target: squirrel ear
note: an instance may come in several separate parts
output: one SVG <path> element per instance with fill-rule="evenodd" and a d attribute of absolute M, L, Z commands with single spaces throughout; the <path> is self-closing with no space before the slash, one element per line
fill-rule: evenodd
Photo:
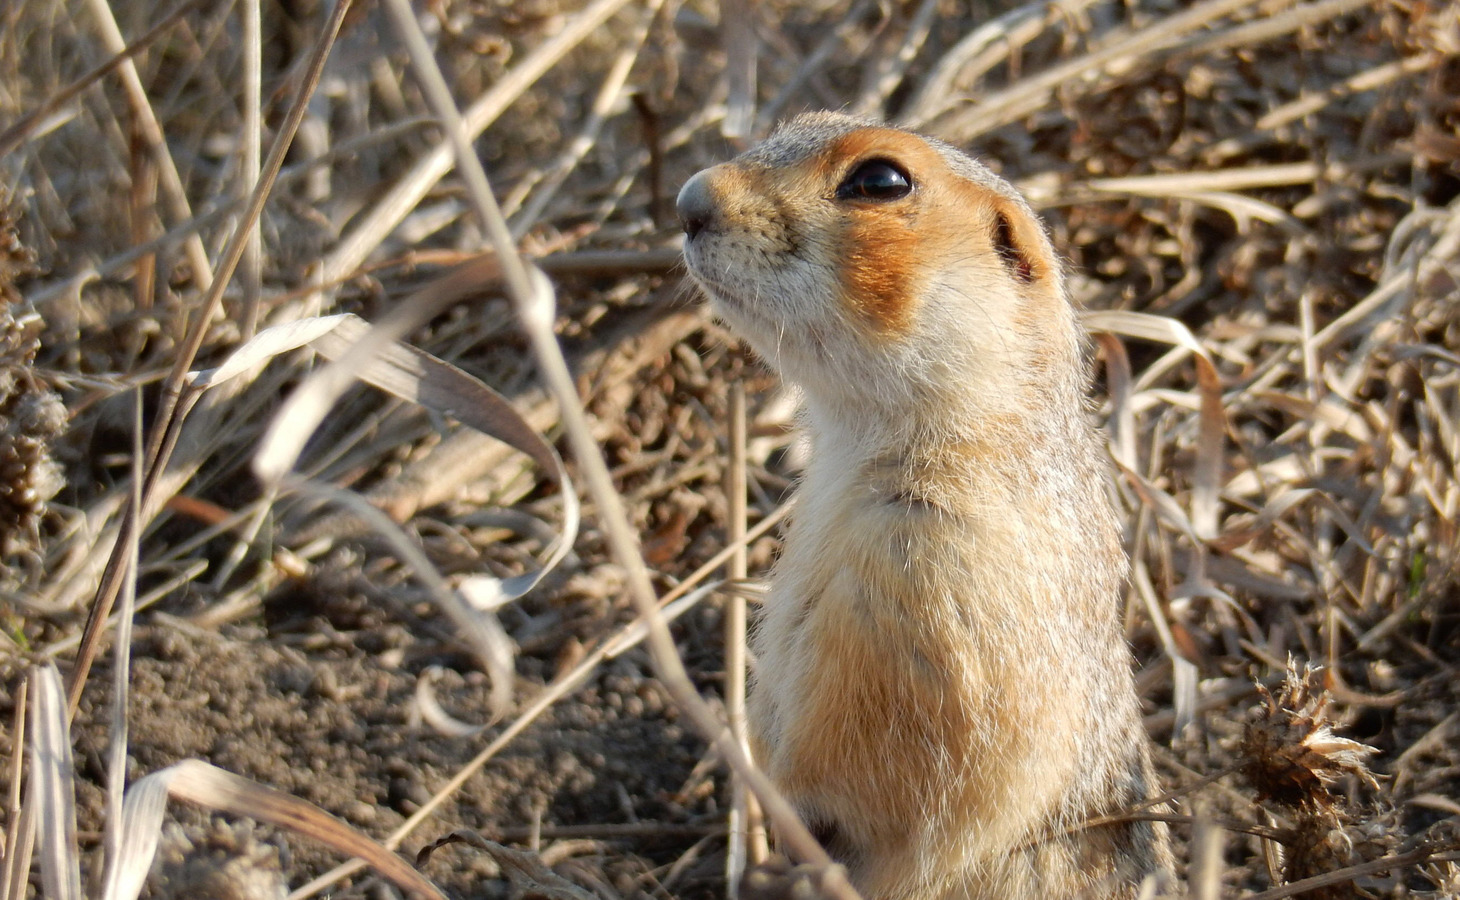
<path fill-rule="evenodd" d="M 1002 261 L 1021 284 L 1028 284 L 1034 279 L 1034 266 L 1029 256 L 1021 245 L 1016 236 L 1015 230 L 1007 214 L 998 209 L 995 213 L 995 221 L 992 241 L 994 249 Z"/>

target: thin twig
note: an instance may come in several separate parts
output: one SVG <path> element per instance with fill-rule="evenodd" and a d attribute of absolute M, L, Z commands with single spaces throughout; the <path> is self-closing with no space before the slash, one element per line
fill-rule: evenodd
<path fill-rule="evenodd" d="M 1347 867 L 1249 895 L 1243 900 L 1278 900 L 1337 884 L 1342 884 L 1363 876 L 1412 866 L 1436 856 L 1460 850 L 1460 842 L 1451 841 L 1422 847 L 1409 852 L 1392 855 L 1368 862 Z"/>
<path fill-rule="evenodd" d="M 243 64 L 243 87 L 241 100 L 243 123 L 241 139 L 243 147 L 239 185 L 239 193 L 247 198 L 257 186 L 261 174 L 262 120 L 262 43 L 261 0 L 241 0 Z M 244 295 L 244 311 L 239 336 L 246 341 L 254 335 L 259 323 L 262 286 L 262 236 L 259 227 L 248 228 L 242 263 L 242 283 Z"/>
<path fill-rule="evenodd" d="M 737 549 L 728 560 L 726 576 L 730 582 L 743 581 L 747 575 L 747 556 L 745 545 L 747 489 L 746 474 L 747 431 L 744 383 L 737 379 L 731 382 L 729 444 L 730 463 L 726 470 L 725 488 L 728 502 L 729 544 Z M 725 598 L 724 617 L 725 674 L 724 695 L 726 715 L 733 738 L 749 753 L 746 717 L 746 601 L 743 595 L 733 593 Z M 726 859 L 727 897 L 735 898 L 750 855 L 748 851 L 751 795 L 741 779 L 732 773 L 729 841 Z"/>

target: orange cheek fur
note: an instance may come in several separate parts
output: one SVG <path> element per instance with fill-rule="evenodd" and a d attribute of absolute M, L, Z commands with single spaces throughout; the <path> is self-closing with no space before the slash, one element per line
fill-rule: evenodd
<path fill-rule="evenodd" d="M 841 274 L 840 288 L 843 301 L 874 334 L 889 337 L 904 333 L 909 329 L 921 288 L 919 238 L 910 217 L 900 212 L 873 208 L 856 211 L 853 222 L 841 233 L 837 248 L 838 257 L 845 261 Z"/>
<path fill-rule="evenodd" d="M 922 197 L 914 196 L 905 200 L 882 204 L 848 204 L 845 225 L 833 240 L 837 260 L 842 260 L 839 285 L 843 302 L 869 331 L 884 338 L 907 333 L 926 281 L 921 274 L 930 271 Z M 943 165 L 936 155 L 921 139 L 900 133 L 871 129 L 855 132 L 832 143 L 818 159 L 816 173 L 827 184 L 835 185 L 846 160 L 886 156 L 903 161 L 913 172 L 927 172 Z"/>

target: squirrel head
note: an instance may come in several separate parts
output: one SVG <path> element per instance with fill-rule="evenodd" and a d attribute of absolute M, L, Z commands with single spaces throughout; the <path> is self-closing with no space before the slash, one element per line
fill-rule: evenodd
<path fill-rule="evenodd" d="M 1013 413 L 1067 394 L 1083 397 L 1084 369 L 1080 359 L 1081 338 L 1051 243 L 1031 208 L 1007 182 L 950 145 L 903 130 L 836 113 L 811 113 L 784 124 L 767 141 L 731 161 L 702 171 L 685 183 L 676 204 L 686 232 L 685 257 L 689 271 L 706 292 L 716 313 L 806 394 L 811 404 L 857 414 L 930 415 L 962 409 L 974 415 Z"/>

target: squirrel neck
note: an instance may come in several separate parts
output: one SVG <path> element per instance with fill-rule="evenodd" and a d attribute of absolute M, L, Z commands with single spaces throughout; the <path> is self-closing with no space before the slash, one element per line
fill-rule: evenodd
<path fill-rule="evenodd" d="M 812 459 L 826 462 L 808 472 L 808 479 L 823 482 L 863 481 L 864 487 L 950 500 L 965 492 L 986 503 L 991 482 L 1028 490 L 1054 471 L 1098 482 L 1101 462 L 1098 440 L 1086 417 L 1082 384 L 1025 390 L 1013 404 L 1008 400 L 1015 392 L 977 396 L 920 396 L 916 394 L 872 404 L 820 398 L 808 391 L 805 400 L 805 423 L 813 450 Z"/>
<path fill-rule="evenodd" d="M 956 541 L 965 547 L 962 564 L 983 598 L 1021 596 L 1036 599 L 1055 590 L 1069 607 L 1083 612 L 1069 621 L 1102 622 L 1108 605 L 1119 593 L 1124 561 L 1119 525 L 1107 491 L 1105 458 L 1098 434 L 1088 421 L 1082 393 L 1055 392 L 1055 403 L 1016 414 L 980 412 L 977 406 L 945 406 L 937 417 L 849 415 L 847 410 L 823 407 L 810 400 L 804 411 L 811 460 L 801 480 L 799 522 L 787 536 L 785 570 L 796 571 L 806 555 L 840 557 L 879 547 L 893 555 L 885 562 L 895 570 L 906 564 L 899 548 L 868 538 L 868 530 L 908 538 L 921 533 L 937 542 Z M 1118 633 L 1101 625 L 1102 634 L 1115 641 Z"/>

